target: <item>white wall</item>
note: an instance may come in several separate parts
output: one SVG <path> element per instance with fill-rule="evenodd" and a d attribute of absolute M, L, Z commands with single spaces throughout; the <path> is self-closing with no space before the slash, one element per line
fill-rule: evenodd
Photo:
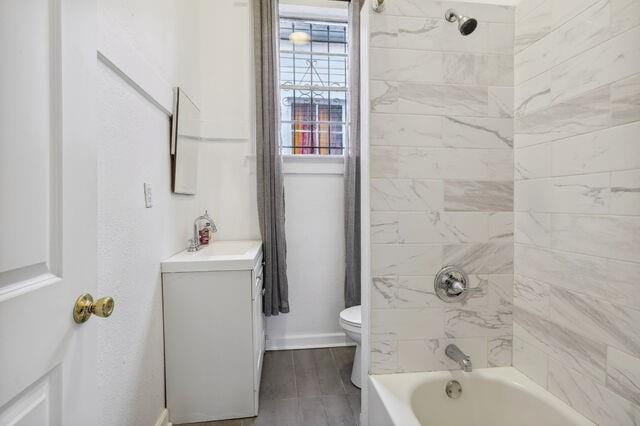
<path fill-rule="evenodd" d="M 206 142 L 200 147 L 206 153 L 205 184 L 200 186 L 201 193 L 206 191 L 209 209 L 219 228 L 218 239 L 241 239 L 260 238 L 257 215 L 253 120 L 253 74 L 250 1 L 215 1 L 199 0 L 199 12 L 198 37 L 190 43 L 197 46 L 200 92 L 193 96 L 201 108 L 204 121 L 204 135 Z M 287 163 L 286 171 L 294 167 L 296 172 L 285 176 L 287 242 L 289 247 L 288 258 L 289 290 L 291 313 L 267 319 L 268 348 L 289 348 L 295 346 L 345 343 L 345 338 L 338 324 L 338 315 L 343 306 L 344 244 L 343 229 L 343 192 L 342 175 L 322 173 L 331 170 L 341 172 L 342 164 L 305 162 Z M 321 173 L 301 174 L 310 171 Z"/>
<path fill-rule="evenodd" d="M 344 307 L 344 254 L 345 250 L 344 235 L 344 184 L 341 163 L 320 163 L 302 160 L 285 162 L 285 189 L 288 278 L 291 310 L 289 314 L 267 318 L 267 349 L 311 347 L 349 343 L 338 323 L 339 313 Z M 317 173 L 322 171 L 335 170 L 333 174 Z"/>
<path fill-rule="evenodd" d="M 110 319 L 99 323 L 98 395 L 101 413 L 96 419 L 103 419 L 103 424 L 153 424 L 164 409 L 164 382 L 161 289 L 159 262 L 183 248 L 190 231 L 189 222 L 197 211 L 195 197 L 172 195 L 170 191 L 170 165 L 167 153 L 169 126 L 168 117 L 145 99 L 108 68 L 100 64 L 99 71 L 98 112 L 100 117 L 98 129 L 98 294 L 113 296 L 116 302 L 115 312 Z M 145 210 L 143 196 L 143 181 L 152 184 L 154 203 L 153 208 Z"/>
<path fill-rule="evenodd" d="M 116 299 L 116 311 L 109 321 L 99 322 L 99 399 L 103 424 L 153 424 L 164 411 L 164 387 L 160 261 L 185 248 L 194 217 L 207 207 L 219 226 L 218 239 L 259 239 L 256 205 L 255 164 L 251 127 L 253 118 L 252 101 L 251 21 L 249 1 L 175 0 L 100 1 L 100 50 L 98 105 L 98 199 L 99 293 Z M 342 232 L 342 175 L 287 175 L 287 229 L 289 233 L 292 314 L 270 319 L 269 328 L 274 336 L 342 334 L 336 319 L 342 306 L 343 247 Z M 201 108 L 204 117 L 206 142 L 201 145 L 197 196 L 183 196 L 170 193 L 169 122 L 173 86 L 180 84 Z M 154 207 L 144 209 L 143 182 L 152 184 Z"/>
<path fill-rule="evenodd" d="M 101 2 L 99 11 L 101 19 L 99 50 L 108 57 L 100 60 L 97 97 L 98 125 L 96 137 L 98 152 L 98 294 L 113 296 L 116 302 L 115 312 L 109 320 L 98 322 L 99 351 L 97 385 L 100 411 L 95 417 L 96 424 L 113 425 L 150 425 L 155 423 L 164 411 L 164 382 L 161 286 L 159 264 L 164 259 L 184 248 L 192 230 L 192 220 L 209 202 L 203 190 L 196 197 L 175 195 L 170 192 L 169 117 L 164 110 L 171 109 L 171 88 L 179 78 L 179 58 L 194 61 L 194 52 L 182 48 L 189 35 L 182 20 L 193 21 L 198 12 L 195 2 L 162 1 Z M 144 208 L 143 182 L 152 184 L 153 208 Z M 181 76 L 184 83 L 197 90 L 197 73 Z M 202 184 L 211 176 L 201 172 L 199 179 Z M 133 86 L 146 90 L 144 95 Z M 201 163 L 199 170 L 207 172 Z"/>
<path fill-rule="evenodd" d="M 201 193 L 206 193 L 210 201 L 207 207 L 219 228 L 215 238 L 224 240 L 235 239 L 260 239 L 257 213 L 255 164 L 252 125 L 254 119 L 253 104 L 253 64 L 252 60 L 251 9 L 249 1 L 220 1 L 198 0 L 199 10 L 197 46 L 200 91 L 193 96 L 200 107 L 204 121 L 203 134 L 205 141 L 200 147 L 208 161 L 203 167 L 207 177 L 198 188 Z"/>
<path fill-rule="evenodd" d="M 202 92 L 197 96 L 205 121 L 205 137 L 221 139 L 239 139 L 245 142 L 250 138 L 253 119 L 253 74 L 252 47 L 253 43 L 251 18 L 252 12 L 250 0 L 235 1 L 231 0 L 219 1 L 199 0 L 200 9 L 199 18 L 199 41 L 201 86 Z"/>
<path fill-rule="evenodd" d="M 98 328 L 100 346 L 98 363 L 100 412 L 96 417 L 104 424 L 138 425 L 155 423 L 164 410 L 164 375 L 160 262 L 185 247 L 192 230 L 193 219 L 207 207 L 220 226 L 219 238 L 255 238 L 259 235 L 256 217 L 253 165 L 245 159 L 249 148 L 249 121 L 247 80 L 250 73 L 248 39 L 249 7 L 241 2 L 215 2 L 225 14 L 219 14 L 207 9 L 211 22 L 223 17 L 228 29 L 236 23 L 238 37 L 216 38 L 206 44 L 207 36 L 200 33 L 203 6 L 197 1 L 138 1 L 101 2 L 100 52 L 98 104 L 98 200 L 99 294 L 113 296 L 116 301 L 116 311 L 109 321 L 100 322 Z M 244 138 L 231 142 L 216 140 L 201 145 L 197 196 L 176 195 L 170 192 L 169 123 L 173 85 L 182 85 L 204 111 L 216 116 L 215 106 L 230 108 Z M 225 93 L 213 93 L 208 97 L 215 101 L 202 105 L 203 72 L 214 82 L 224 81 Z M 143 182 L 152 184 L 154 207 L 144 209 Z M 226 68 L 211 65 L 224 56 Z M 221 133 L 212 132 L 208 136 L 215 140 Z M 221 46 L 226 46 L 224 52 L 216 51 Z M 224 69 L 227 76 L 216 75 Z"/>

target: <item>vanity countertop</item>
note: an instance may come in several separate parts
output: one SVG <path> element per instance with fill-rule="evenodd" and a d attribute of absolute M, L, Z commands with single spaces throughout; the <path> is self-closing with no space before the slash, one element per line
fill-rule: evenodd
<path fill-rule="evenodd" d="M 210 271 L 233 270 L 252 270 L 262 253 L 262 242 L 258 240 L 240 240 L 238 241 L 215 241 L 195 252 L 189 252 L 186 249 L 162 262 L 161 267 L 162 272 L 193 272 Z"/>

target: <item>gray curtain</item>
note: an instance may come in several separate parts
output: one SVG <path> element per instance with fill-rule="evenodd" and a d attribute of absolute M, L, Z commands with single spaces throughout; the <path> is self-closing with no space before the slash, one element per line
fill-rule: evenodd
<path fill-rule="evenodd" d="M 268 316 L 289 312 L 288 289 L 286 266 L 285 213 L 284 189 L 279 139 L 279 126 L 278 39 L 278 0 L 253 0 L 254 59 L 255 65 L 256 115 L 257 198 L 258 203 L 259 223 L 263 242 L 264 264 L 263 277 L 265 293 L 264 298 L 264 313 Z"/>
<path fill-rule="evenodd" d="M 348 144 L 345 163 L 345 204 L 345 231 L 346 253 L 345 290 L 345 306 L 349 307 L 361 304 L 361 254 L 360 191 L 360 77 L 360 10 L 364 0 L 351 0 L 349 8 L 350 30 L 350 68 L 349 77 L 350 91 L 349 114 L 350 120 Z"/>

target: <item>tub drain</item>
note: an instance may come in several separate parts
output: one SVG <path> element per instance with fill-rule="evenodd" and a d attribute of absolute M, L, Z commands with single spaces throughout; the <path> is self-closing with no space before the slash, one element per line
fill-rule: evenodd
<path fill-rule="evenodd" d="M 448 397 L 452 399 L 456 399 L 460 397 L 462 393 L 462 388 L 459 382 L 455 380 L 452 380 L 447 383 L 445 388 L 445 392 Z"/>

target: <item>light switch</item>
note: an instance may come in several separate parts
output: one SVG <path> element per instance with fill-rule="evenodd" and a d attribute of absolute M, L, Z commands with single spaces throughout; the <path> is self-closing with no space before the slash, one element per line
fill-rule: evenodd
<path fill-rule="evenodd" d="M 144 189 L 145 207 L 147 208 L 151 208 L 153 204 L 152 203 L 152 198 L 151 185 L 148 183 L 144 183 Z"/>

